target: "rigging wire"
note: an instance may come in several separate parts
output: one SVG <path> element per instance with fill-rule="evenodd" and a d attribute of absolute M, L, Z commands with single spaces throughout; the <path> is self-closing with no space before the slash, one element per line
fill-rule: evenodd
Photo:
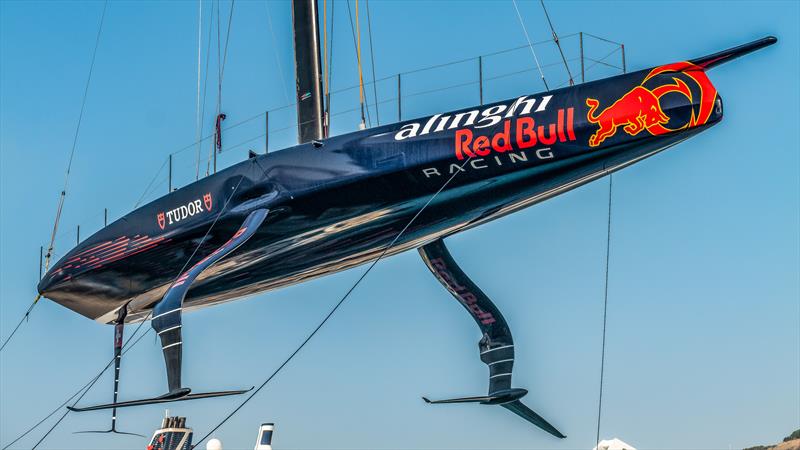
<path fill-rule="evenodd" d="M 17 331 L 23 323 L 29 318 L 30 314 L 34 308 L 40 298 L 40 295 L 37 295 L 34 301 L 30 305 L 8 337 L 3 343 L 0 347 L 0 353 L 11 340 Z"/>
<path fill-rule="evenodd" d="M 105 371 L 109 369 L 116 358 L 115 356 L 105 367 L 90 383 L 86 389 L 75 401 L 70 407 L 75 407 L 80 400 L 87 394 L 96 383 Z M 68 408 L 55 423 L 39 440 L 32 448 L 31 450 L 35 450 L 58 426 L 66 417 L 71 412 Z M 137 340 L 127 349 L 131 348 L 150 332 L 150 329 L 137 338 Z M 134 333 L 128 341 L 129 342 L 146 321 L 142 321 L 137 327 Z"/>
<path fill-rule="evenodd" d="M 599 390 L 598 409 L 596 437 L 596 445 L 599 445 L 601 419 L 604 376 L 605 353 L 608 300 L 609 270 L 611 229 L 613 173 L 609 174 L 608 193 L 608 202 L 606 248 L 604 297 L 602 339 L 602 343 Z"/>
<path fill-rule="evenodd" d="M 45 258 L 45 274 L 49 269 L 50 263 L 54 252 L 55 242 L 62 213 L 70 176 L 80 130 L 84 113 L 87 98 L 101 36 L 104 22 L 108 5 L 108 0 L 104 2 L 91 60 L 87 78 L 84 88 L 80 110 L 66 169 L 63 188 L 59 196 L 57 209 L 50 241 Z M 11 340 L 23 322 L 29 318 L 31 312 L 42 296 L 37 294 L 28 309 L 10 335 L 0 347 L 1 352 Z"/>
<path fill-rule="evenodd" d="M 361 51 L 361 44 L 360 21 L 359 4 L 359 0 L 355 0 L 355 20 L 357 40 L 357 56 L 358 70 L 359 82 L 360 100 L 362 105 L 366 102 L 365 96 L 362 64 Z M 371 128 L 371 119 L 369 119 L 369 124 Z M 363 112 L 362 114 L 362 124 L 363 122 Z"/>
<path fill-rule="evenodd" d="M 238 182 L 235 186 L 206 232 L 196 245 L 193 251 L 185 261 L 182 267 L 173 280 L 169 288 L 170 290 L 186 269 L 188 265 L 195 256 L 200 247 L 205 241 L 232 199 L 245 177 L 241 176 Z M 72 404 L 72 408 L 84 397 L 99 378 L 111 365 L 116 358 L 115 356 L 95 378 L 89 385 L 89 386 L 77 400 Z M 32 450 L 34 450 L 56 428 L 71 411 L 68 409 L 34 446 Z M 139 331 L 144 323 L 149 319 L 152 314 L 152 309 L 143 319 L 127 342 L 130 342 Z M 152 329 L 141 335 L 133 345 L 139 341 L 143 337 L 148 334 Z M 43 420 L 40 423 L 54 414 L 52 413 Z M 69 402 L 75 395 L 66 401 Z M 20 439 L 18 437 L 14 442 Z"/>
<path fill-rule="evenodd" d="M 235 0 L 231 0 L 231 4 L 228 21 L 226 35 L 226 39 L 223 54 L 223 58 L 221 67 L 220 71 L 219 90 L 219 96 L 220 94 L 219 102 L 221 108 L 221 101 L 222 84 L 226 63 L 227 62 L 228 48 L 230 40 L 230 36 L 232 21 L 233 14 L 235 5 Z"/>
<path fill-rule="evenodd" d="M 365 0 L 367 13 L 368 31 L 370 51 L 370 59 L 372 71 L 373 96 L 375 105 L 376 121 L 378 126 L 380 125 L 378 103 L 377 87 L 375 71 L 375 65 L 374 56 L 372 35 L 371 26 L 371 16 L 369 6 L 369 0 Z"/>
<path fill-rule="evenodd" d="M 220 422 L 190 448 L 194 449 L 201 443 L 215 432 L 248 403 L 253 398 L 290 362 L 327 322 L 340 307 L 350 296 L 372 270 L 387 254 L 399 239 L 433 201 L 450 183 L 458 174 L 460 170 L 454 172 L 414 215 L 383 250 L 375 260 L 374 260 L 321 321 L 305 339 L 267 379 Z M 465 165 L 471 161 L 472 157 L 470 155 L 459 168 L 463 170 Z"/>
<path fill-rule="evenodd" d="M 536 65 L 538 69 L 541 79 L 547 91 L 550 90 L 546 80 L 537 56 L 534 49 L 533 44 L 532 44 L 525 25 L 518 8 L 516 0 L 512 0 L 513 5 L 527 41 Z"/>
<path fill-rule="evenodd" d="M 574 85 L 574 81 L 562 48 L 560 42 L 553 25 L 548 13 L 547 9 L 544 3 L 544 0 L 540 0 L 541 5 L 548 23 L 555 43 L 560 53 L 563 62 L 569 77 L 569 85 L 572 86 Z"/>
<path fill-rule="evenodd" d="M 221 99 L 221 34 L 220 27 L 221 29 L 220 8 L 220 0 L 216 0 L 217 8 L 216 22 L 217 26 L 217 72 L 218 91 L 215 121 L 219 114 Z M 215 145 L 216 138 L 213 138 L 211 144 L 210 151 L 206 166 L 206 171 L 205 175 L 208 176 L 211 171 L 211 164 L 216 155 L 215 151 L 216 151 Z"/>
<path fill-rule="evenodd" d="M 328 88 L 327 72 L 328 59 L 327 44 L 328 46 L 327 29 L 327 0 L 323 0 L 323 59 L 322 63 L 323 79 L 323 105 L 326 103 Z M 323 106 L 323 137 L 328 137 L 329 133 L 328 128 L 328 110 Z"/>
<path fill-rule="evenodd" d="M 265 1 L 265 6 L 267 14 L 269 28 L 273 44 L 272 47 L 281 80 L 282 91 L 287 105 L 290 101 L 288 94 L 285 80 L 280 57 L 277 50 L 277 42 L 274 31 L 269 6 L 270 1 Z"/>
<path fill-rule="evenodd" d="M 200 135 L 195 143 L 198 148 L 196 168 L 196 181 L 199 180 L 199 173 L 201 162 L 201 144 L 204 139 L 202 135 L 204 128 L 204 124 L 201 118 L 205 117 L 206 102 L 208 91 L 209 67 L 211 56 L 211 49 L 212 33 L 214 21 L 214 1 L 211 0 L 211 10 L 209 16 L 208 36 L 205 55 L 206 53 L 205 75 L 203 85 L 203 95 L 200 126 Z"/>
<path fill-rule="evenodd" d="M 220 54 L 221 45 L 220 30 L 221 28 L 219 15 L 220 13 L 219 0 L 218 0 L 217 17 L 217 42 L 218 64 L 218 89 L 216 121 L 217 125 L 215 133 L 216 137 L 212 143 L 211 150 L 211 156 L 208 163 L 209 165 L 213 160 L 213 168 L 215 174 L 217 169 L 216 164 L 216 157 L 218 150 L 221 150 L 220 127 L 219 128 L 220 120 L 224 120 L 225 116 L 221 113 L 222 103 L 222 92 L 225 66 L 227 61 L 228 47 L 230 38 L 230 34 L 235 4 L 235 0 L 231 0 L 231 4 L 230 8 L 226 33 L 226 39 L 224 47 L 224 51 Z M 210 168 L 208 168 L 206 173 L 208 176 Z"/>
<path fill-rule="evenodd" d="M 474 57 L 463 59 L 402 72 L 402 75 L 411 74 L 474 60 Z M 587 73 L 598 65 L 604 65 L 621 70 L 620 67 L 603 62 L 621 49 L 618 47 L 598 60 L 587 58 L 585 59 L 595 62 L 586 68 Z M 153 186 L 160 172 L 167 163 L 167 159 L 165 159 L 161 166 L 155 174 L 153 179 L 134 208 L 138 207 L 152 188 L 158 187 L 166 183 L 166 180 L 159 182 Z M 200 142 L 214 138 L 213 134 L 203 136 L 199 141 L 193 141 L 169 154 L 174 156 L 184 152 L 193 148 Z M 477 82 L 472 82 L 447 86 L 440 89 L 429 90 L 407 95 L 410 97 L 466 86 L 472 84 L 477 84 Z M 225 127 L 223 131 L 231 130 L 265 115 L 266 113 L 262 112 Z M 483 78 L 485 81 L 493 80 L 529 72 L 537 70 L 533 68 L 505 73 L 497 76 Z M 481 55 L 484 57 L 498 55 L 516 51 L 530 47 L 527 45 L 523 45 Z M 357 85 L 347 87 L 329 92 L 329 97 L 333 94 L 338 94 L 350 90 L 358 88 Z M 280 111 L 295 106 L 294 102 L 278 107 L 269 110 L 269 113 Z M 208 48 L 210 51 L 213 25 L 213 16 L 211 21 L 209 21 Z M 287 126 L 288 127 L 271 128 L 269 132 L 278 131 L 283 131 L 294 127 L 297 125 Z M 397 78 L 397 74 L 377 79 L 375 83 Z M 330 116 L 340 116 L 343 113 L 356 111 L 358 108 L 341 111 Z M 259 138 L 264 137 L 267 133 L 262 133 L 247 140 L 243 144 Z M 542 65 L 542 69 L 559 65 L 563 63 L 559 62 Z M 532 42 L 534 46 L 550 42 L 550 39 Z M 396 101 L 396 97 L 388 100 L 382 100 L 377 103 L 380 105 L 391 102 Z M 576 36 L 579 34 L 577 33 L 560 36 L 560 40 Z M 332 78 L 332 66 L 333 58 L 329 58 L 329 69 Z M 206 58 L 206 72 L 208 75 L 208 67 L 210 63 L 210 58 Z M 240 144 L 225 148 L 224 153 L 235 148 Z M 332 56 L 333 48 L 333 39 L 331 39 L 331 47 L 329 47 L 329 52 Z M 58 238 L 64 235 L 68 230 L 63 230 L 56 236 Z M 331 10 L 333 18 L 334 7 L 337 2 L 333 2 Z M 565 86 L 569 81 L 563 83 L 558 85 L 556 88 Z M 205 76 L 205 84 L 207 85 L 209 76 Z M 588 33 L 584 33 L 585 36 L 596 37 Z M 577 60 L 576 58 L 566 60 L 569 62 Z M 335 25 L 331 22 L 331 31 Z M 330 110 L 330 98 L 327 110 Z M 56 251 L 53 256 L 59 256 Z M 597 39 L 608 41 L 598 37 Z M 612 40 L 607 42 L 615 43 Z M 205 102 L 205 93 L 203 102 Z"/>
<path fill-rule="evenodd" d="M 325 77 L 325 99 L 326 129 L 326 137 L 328 137 L 330 133 L 331 103 L 331 92 L 330 88 L 332 79 L 333 54 L 334 42 L 335 9 L 336 1 L 331 1 L 331 14 L 330 37 L 330 45 L 327 51 L 328 51 Z"/>
<path fill-rule="evenodd" d="M 154 183 L 158 178 L 158 177 L 168 162 L 169 158 L 165 158 L 163 163 L 150 181 L 142 194 L 134 206 L 134 209 L 138 208 L 141 204 L 144 199 L 149 192 Z"/>
<path fill-rule="evenodd" d="M 622 68 L 605 62 L 606 59 L 613 55 L 620 50 L 620 48 L 616 48 L 598 60 L 587 57 L 584 57 L 584 59 L 594 62 L 590 65 L 583 71 L 588 74 L 593 68 L 599 65 L 603 65 L 612 68 L 622 70 Z M 556 89 L 566 86 L 568 82 L 566 81 L 556 86 Z"/>
<path fill-rule="evenodd" d="M 196 132 L 195 139 L 199 140 L 202 134 L 201 123 L 202 123 L 201 108 L 201 85 L 202 51 L 202 4 L 203 0 L 198 0 L 198 16 L 197 49 L 197 82 L 196 105 Z M 199 177 L 199 171 L 201 152 L 201 145 L 198 143 L 197 150 L 196 181 Z"/>
<path fill-rule="evenodd" d="M 365 115 L 364 111 L 365 107 L 365 99 L 363 83 L 363 77 L 361 60 L 360 41 L 360 30 L 356 37 L 359 20 L 358 15 L 358 0 L 356 0 L 356 23 L 354 27 L 352 10 L 350 6 L 350 0 L 347 0 L 348 11 L 348 15 L 350 22 L 354 46 L 356 51 L 359 86 L 359 98 L 361 110 L 361 130 L 366 127 Z M 371 127 L 371 120 L 369 116 L 369 108 L 367 104 L 366 109 L 366 118 L 370 123 Z"/>
<path fill-rule="evenodd" d="M 93 378 L 66 400 L 58 406 L 46 416 L 19 436 L 9 443 L 4 446 L 1 450 L 6 450 L 12 445 L 17 442 L 38 427 L 71 401 L 82 392 L 86 393 L 96 382 L 112 365 L 115 358 L 112 358 L 100 372 Z M 123 354 L 133 348 L 147 333 L 147 332 L 141 335 L 133 341 L 134 337 L 138 334 L 139 330 L 144 322 L 144 320 L 136 329 L 129 339 L 126 342 L 124 346 Z"/>

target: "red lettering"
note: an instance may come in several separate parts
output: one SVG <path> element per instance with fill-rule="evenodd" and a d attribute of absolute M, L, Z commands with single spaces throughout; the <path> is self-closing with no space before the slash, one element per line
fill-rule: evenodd
<path fill-rule="evenodd" d="M 527 117 L 522 117 L 517 119 L 516 128 L 516 141 L 517 145 L 521 150 L 535 146 L 537 143 L 536 135 L 534 129 L 535 122 L 533 118 Z"/>
<path fill-rule="evenodd" d="M 573 119 L 574 112 L 574 108 L 568 108 L 567 111 L 567 132 L 570 140 L 576 140 L 576 138 L 574 132 L 573 124 L 574 118 Z"/>
<path fill-rule="evenodd" d="M 480 136 L 476 138 L 473 147 L 474 153 L 480 156 L 486 156 L 490 154 L 490 147 L 489 149 L 490 143 L 489 138 L 485 136 Z"/>
<path fill-rule="evenodd" d="M 550 124 L 548 128 L 550 135 L 548 138 L 545 138 L 544 133 L 544 128 L 542 125 L 538 126 L 538 137 L 540 142 L 545 145 L 551 145 L 555 143 L 557 138 L 556 133 L 556 127 L 554 124 Z"/>
<path fill-rule="evenodd" d="M 557 116 L 557 122 L 558 138 L 560 142 L 565 142 L 566 138 L 564 132 L 564 109 L 558 109 Z"/>
<path fill-rule="evenodd" d="M 511 136 L 510 132 L 511 122 L 510 120 L 504 120 L 504 131 L 495 135 L 492 139 L 492 149 L 497 152 L 502 152 L 511 151 L 512 147 L 510 141 Z M 502 144 L 499 142 L 502 141 Z"/>
<path fill-rule="evenodd" d="M 476 155 L 469 148 L 471 141 L 472 143 L 473 135 L 472 130 L 464 129 L 462 130 L 457 130 L 455 134 L 456 148 L 456 153 L 457 159 L 462 160 L 465 158 L 464 153 L 468 157 L 473 157 Z"/>
<path fill-rule="evenodd" d="M 468 304 L 472 304 L 477 302 L 477 299 L 472 293 L 468 292 L 461 296 L 464 301 Z"/>

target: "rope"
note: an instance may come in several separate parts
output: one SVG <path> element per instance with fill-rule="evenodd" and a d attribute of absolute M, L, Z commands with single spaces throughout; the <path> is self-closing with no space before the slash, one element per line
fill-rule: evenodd
<path fill-rule="evenodd" d="M 217 45 L 218 91 L 217 104 L 215 118 L 219 115 L 221 100 L 221 93 L 222 85 L 221 81 L 222 77 L 221 70 L 222 61 L 221 56 L 221 37 L 220 0 L 217 0 Z M 209 175 L 211 171 L 211 164 L 212 160 L 215 160 L 216 152 L 214 140 L 212 140 L 210 152 L 207 161 L 205 176 Z M 216 172 L 216 167 L 214 169 Z"/>
<path fill-rule="evenodd" d="M 318 325 L 275 371 L 270 376 L 238 406 L 191 447 L 193 449 L 214 433 L 249 402 L 253 398 L 285 367 L 316 334 L 327 322 L 372 270 L 383 258 L 399 239 L 422 213 L 433 201 L 450 183 L 460 171 L 456 171 L 431 197 L 409 221 L 386 247 L 377 258 L 368 267 L 335 305 Z M 473 157 L 468 157 L 460 167 L 462 169 Z"/>
<path fill-rule="evenodd" d="M 206 48 L 206 56 L 205 75 L 203 85 L 203 98 L 202 103 L 200 128 L 201 132 L 196 142 L 192 146 L 196 143 L 198 150 L 197 156 L 196 177 L 196 181 L 199 180 L 199 172 L 201 160 L 201 144 L 203 140 L 202 135 L 204 125 L 201 118 L 205 116 L 206 101 L 208 92 L 207 88 L 208 86 L 210 57 L 213 25 L 214 21 L 214 3 L 212 0 L 209 21 L 208 36 Z"/>
<path fill-rule="evenodd" d="M 543 83 L 547 91 L 550 90 L 547 83 L 543 72 L 529 36 L 523 20 L 517 5 L 516 0 L 512 0 L 513 5 L 527 41 L 536 65 L 540 74 Z"/>
<path fill-rule="evenodd" d="M 3 447 L 2 450 L 6 450 L 12 445 L 27 435 L 51 417 L 62 408 L 68 404 L 71 400 L 83 392 L 78 401 L 85 395 L 102 375 L 113 363 L 115 358 L 112 358 L 100 372 L 93 378 L 71 396 L 52 411 L 46 416 L 15 439 Z M 128 347 L 124 350 L 123 354 L 134 347 L 147 333 L 140 335 L 131 345 L 131 342 L 138 332 L 142 325 L 140 324 L 125 344 L 124 347 Z M 43 441 L 44 437 L 36 444 L 37 445 Z M 53 427 L 48 433 L 52 432 Z M 74 407 L 77 402 L 72 405 Z M 63 420 L 63 416 L 59 421 Z"/>
<path fill-rule="evenodd" d="M 185 270 L 188 265 L 195 256 L 197 252 L 216 224 L 224 211 L 240 186 L 245 177 L 242 176 L 220 210 L 204 235 L 200 240 L 191 254 L 186 260 L 170 285 L 170 289 Z M 72 405 L 73 408 L 89 391 L 100 377 L 110 366 L 113 362 L 115 358 L 113 358 L 100 373 L 95 378 L 86 389 L 75 401 Z M 71 411 L 68 409 L 34 446 L 31 450 L 34 450 L 56 428 Z M 144 318 L 137 327 L 128 342 L 137 334 L 143 325 L 152 314 L 152 310 Z M 48 418 L 54 414 L 51 413 L 30 430 L 26 431 L 23 436 Z M 136 343 L 149 333 L 149 331 L 140 336 L 137 340 Z M 64 403 L 68 402 L 78 394 L 76 393 Z M 20 440 L 21 436 L 14 441 Z"/>
<path fill-rule="evenodd" d="M 169 158 L 165 158 L 164 161 L 156 173 L 150 181 L 142 194 L 134 206 L 134 209 L 138 208 L 146 196 L 149 192 L 153 184 L 160 174 L 168 162 Z"/>
<path fill-rule="evenodd" d="M 361 110 L 361 124 L 362 128 L 366 126 L 366 121 L 369 120 L 371 127 L 371 120 L 369 117 L 369 109 L 367 105 L 366 110 L 366 120 L 364 111 L 365 107 L 365 98 L 363 84 L 363 77 L 361 60 L 360 41 L 360 30 L 357 37 L 357 31 L 355 30 L 359 28 L 358 7 L 358 0 L 356 0 L 356 23 L 354 28 L 352 11 L 350 5 L 350 0 L 347 0 L 348 12 L 349 12 L 348 16 L 350 21 L 354 44 L 356 50 L 359 85 L 359 99 Z"/>
<path fill-rule="evenodd" d="M 474 61 L 476 57 L 471 57 L 403 72 L 400 74 L 405 75 L 412 74 L 457 64 Z M 193 148 L 203 141 L 214 138 L 212 133 L 181 147 L 169 154 L 176 156 Z M 620 50 L 619 46 L 607 54 L 599 60 L 596 60 L 586 57 L 587 60 L 596 62 L 585 69 L 587 73 L 599 64 L 619 69 L 619 67 L 602 62 Z M 258 118 L 263 117 L 265 113 L 261 112 L 245 119 L 222 128 L 223 132 L 233 129 Z M 510 72 L 496 76 L 489 77 L 485 77 L 483 81 L 490 81 L 531 71 L 536 71 L 536 68 L 533 68 Z M 420 95 L 426 93 L 437 92 L 478 83 L 476 82 L 453 85 L 442 88 L 429 90 L 414 94 L 409 94 L 409 96 Z M 530 47 L 527 44 L 507 49 L 481 55 L 485 57 L 503 54 Z M 330 96 L 333 94 L 339 94 L 349 90 L 357 89 L 359 85 L 355 85 L 347 87 L 329 91 L 327 111 L 330 111 Z M 270 109 L 269 113 L 277 112 L 294 107 L 296 103 L 292 103 Z M 389 80 L 396 80 L 397 74 L 377 79 L 372 83 L 377 83 Z M 209 50 L 211 45 L 213 22 L 213 18 L 209 23 L 208 46 Z M 330 117 L 339 116 L 346 112 L 353 112 L 359 108 L 353 108 L 330 115 Z M 396 101 L 396 97 L 391 99 L 378 101 L 378 106 Z M 287 130 L 297 125 L 270 129 L 270 132 Z M 541 65 L 542 69 L 563 64 L 560 62 Z M 569 38 L 579 35 L 576 33 L 572 33 L 564 36 L 560 36 L 560 41 Z M 550 39 L 534 42 L 533 46 L 549 43 Z M 145 193 L 135 207 L 139 206 L 146 195 L 151 186 L 149 185 Z M 329 65 L 328 70 L 332 75 L 332 65 L 333 59 L 329 58 Z M 248 142 L 256 139 L 265 136 L 265 132 L 248 140 Z M 331 40 L 331 47 L 329 47 L 329 54 L 333 55 L 333 40 Z M 208 67 L 210 62 L 210 58 L 206 58 L 206 72 L 208 75 Z M 152 187 L 158 187 L 166 183 L 166 180 L 160 182 Z M 155 183 L 159 174 L 157 171 L 151 183 Z M 333 1 L 331 11 L 333 16 L 336 2 Z M 56 236 L 58 238 L 64 235 L 68 231 L 63 231 Z M 159 171 L 161 171 L 168 160 L 165 159 Z M 569 81 L 564 82 L 556 87 L 561 87 L 566 85 Z M 226 147 L 223 153 L 234 148 L 234 147 Z M 578 58 L 567 59 L 568 62 L 577 60 Z M 205 83 L 207 85 L 209 76 L 206 76 Z M 203 106 L 205 109 L 205 96 L 204 94 Z M 335 24 L 331 22 L 331 30 Z M 56 251 L 52 256 L 58 256 Z M 404 93 L 403 98 L 407 97 Z M 46 246 L 47 242 L 42 243 Z"/>
<path fill-rule="evenodd" d="M 323 96 L 327 95 L 328 91 L 327 69 L 328 61 L 328 56 L 327 47 L 328 43 L 327 36 L 327 0 L 323 0 L 323 66 L 322 68 L 324 77 L 323 78 Z"/>
<path fill-rule="evenodd" d="M 220 73 L 220 81 L 219 79 L 220 87 L 220 97 L 219 102 L 221 107 L 221 95 L 222 83 L 224 76 L 224 72 L 227 60 L 228 48 L 229 45 L 232 20 L 235 4 L 235 0 L 231 0 L 231 6 L 228 21 L 226 35 L 226 40 L 223 54 L 223 58 Z"/>
<path fill-rule="evenodd" d="M 363 104 L 365 101 L 365 97 L 363 75 L 361 56 L 361 38 L 359 21 L 360 17 L 359 10 L 359 0 L 355 0 L 355 18 L 357 41 L 357 58 L 358 66 L 359 82 L 359 86 L 360 102 Z M 362 124 L 363 122 L 363 116 L 362 118 Z"/>
<path fill-rule="evenodd" d="M 599 445 L 600 437 L 600 429 L 602 409 L 603 386 L 604 378 L 605 349 L 606 345 L 607 312 L 608 298 L 610 246 L 611 230 L 612 196 L 613 175 L 609 173 L 608 196 L 607 242 L 606 249 L 605 272 L 604 301 L 603 316 L 602 341 L 599 394 L 596 439 L 596 445 Z"/>
<path fill-rule="evenodd" d="M 372 81 L 375 106 L 376 120 L 378 126 L 380 125 L 378 104 L 377 87 L 375 71 L 375 66 L 373 44 L 371 28 L 371 16 L 369 6 L 369 0 L 365 0 L 366 5 L 368 26 L 368 31 L 370 51 L 370 58 L 372 73 Z"/>
<path fill-rule="evenodd" d="M 269 28 L 273 44 L 272 47 L 281 80 L 282 91 L 284 95 L 286 103 L 290 102 L 288 94 L 280 57 L 277 51 L 277 42 L 274 31 L 272 23 L 271 14 L 269 8 L 269 1 L 265 1 L 265 6 L 267 14 Z"/>
<path fill-rule="evenodd" d="M 99 374 L 90 382 L 88 386 L 78 398 L 72 403 L 71 407 L 75 407 L 80 400 L 87 394 L 96 383 L 105 371 L 110 368 L 115 358 L 113 358 Z M 72 410 L 67 409 L 51 428 L 39 440 L 31 449 L 34 450 L 51 434 Z M 137 338 L 135 342 L 126 349 L 123 354 L 133 347 L 135 345 L 145 336 L 151 331 L 149 330 Z M 129 343 L 138 332 L 139 330 L 146 321 L 142 321 L 137 327 L 133 334 L 127 342 Z"/>
<path fill-rule="evenodd" d="M 85 389 L 91 385 L 95 379 L 100 378 L 97 376 L 91 380 L 77 391 L 73 395 L 63 402 L 52 411 L 46 416 L 15 439 L 2 448 L 5 450 L 28 434 L 51 417 L 62 408 L 67 405 L 70 401 L 81 393 Z M 113 361 L 113 359 L 106 367 L 105 371 L 110 366 Z"/>
<path fill-rule="evenodd" d="M 323 100 L 322 98 L 323 106 L 323 137 L 325 138 L 329 137 L 328 116 L 327 102 L 329 89 L 328 80 L 328 52 L 327 48 L 328 44 L 327 31 L 327 0 L 323 0 L 323 65 L 322 69 L 323 75 Z"/>
<path fill-rule="evenodd" d="M 328 59 L 325 77 L 325 116 L 326 124 L 325 137 L 328 137 L 330 133 L 330 120 L 331 94 L 330 87 L 332 78 L 332 74 L 334 34 L 334 27 L 335 23 L 334 19 L 336 2 L 334 0 L 331 5 L 330 46 L 328 50 L 327 61 Z"/>
<path fill-rule="evenodd" d="M 87 78 L 85 85 L 78 119 L 68 160 L 68 164 L 66 169 L 63 188 L 60 194 L 57 209 L 50 241 L 47 252 L 45 256 L 45 274 L 49 269 L 50 264 L 55 248 L 55 242 L 62 213 L 75 153 L 80 129 L 84 115 L 85 107 L 98 49 L 102 32 L 108 4 L 108 0 L 104 0 L 103 7 L 96 37 Z M 38 302 L 41 296 L 37 295 L 17 325 L 4 343 L 0 347 L 1 352 L 11 340 L 21 325 L 29 316 L 35 306 Z"/>
<path fill-rule="evenodd" d="M 201 110 L 201 84 L 202 50 L 202 0 L 198 0 L 198 23 L 197 46 L 197 82 L 196 105 L 196 133 L 195 137 L 198 141 L 202 134 L 201 125 L 202 121 Z M 199 172 L 201 152 L 201 147 L 198 143 L 197 150 L 196 181 L 199 177 Z"/>
<path fill-rule="evenodd" d="M 599 64 L 618 69 L 623 70 L 619 67 L 604 62 L 604 60 L 608 58 L 618 51 L 620 50 L 620 48 L 616 48 L 604 56 L 599 60 L 595 60 L 591 58 L 585 57 L 583 58 L 592 61 L 594 61 L 594 63 L 586 68 L 584 72 L 587 73 Z M 560 84 L 556 88 L 564 87 L 567 83 L 566 81 Z"/>
<path fill-rule="evenodd" d="M 218 90 L 216 122 L 215 134 L 216 138 L 212 145 L 211 150 L 213 158 L 213 163 L 214 174 L 217 170 L 216 161 L 216 154 L 221 148 L 221 142 L 220 117 L 223 121 L 225 117 L 221 112 L 222 98 L 222 89 L 224 77 L 224 72 L 227 60 L 228 47 L 229 43 L 232 20 L 235 4 L 235 0 L 231 0 L 231 6 L 229 11 L 229 15 L 226 33 L 226 39 L 221 61 L 219 55 L 221 42 L 220 42 L 219 3 L 218 6 L 218 25 L 217 29 L 218 39 Z"/>
<path fill-rule="evenodd" d="M 41 296 L 37 295 L 16 326 L 5 341 L 0 348 L 0 353 L 11 340 L 24 321 L 28 319 L 30 314 Z"/>
<path fill-rule="evenodd" d="M 553 39 L 556 44 L 569 77 L 569 85 L 572 86 L 574 85 L 574 81 L 568 65 L 562 48 L 558 37 L 554 28 L 543 0 L 540 0 L 541 5 L 553 36 Z"/>

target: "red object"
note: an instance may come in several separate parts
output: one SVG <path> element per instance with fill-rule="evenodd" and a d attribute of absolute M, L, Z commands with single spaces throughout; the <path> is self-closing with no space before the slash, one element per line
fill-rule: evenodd
<path fill-rule="evenodd" d="M 215 127 L 216 141 L 216 145 L 217 151 L 221 151 L 221 122 L 226 119 L 226 115 L 224 113 L 220 113 L 216 119 Z"/>

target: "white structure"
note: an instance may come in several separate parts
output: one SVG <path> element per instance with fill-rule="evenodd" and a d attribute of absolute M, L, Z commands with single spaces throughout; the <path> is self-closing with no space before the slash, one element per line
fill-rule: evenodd
<path fill-rule="evenodd" d="M 147 448 L 149 450 L 182 450 L 191 448 L 193 429 L 186 427 L 186 417 L 169 417 L 167 412 L 167 416 L 162 420 L 161 428 L 155 431 Z"/>
<path fill-rule="evenodd" d="M 260 426 L 255 447 L 255 450 L 272 450 L 271 442 L 274 429 L 274 423 L 265 423 Z"/>
<path fill-rule="evenodd" d="M 218 439 L 216 438 L 212 438 L 214 439 L 209 440 L 206 445 L 206 450 L 223 450 L 222 442 Z"/>
<path fill-rule="evenodd" d="M 629 444 L 617 438 L 615 438 L 608 440 L 601 440 L 598 444 L 593 450 L 636 450 L 636 448 Z"/>

